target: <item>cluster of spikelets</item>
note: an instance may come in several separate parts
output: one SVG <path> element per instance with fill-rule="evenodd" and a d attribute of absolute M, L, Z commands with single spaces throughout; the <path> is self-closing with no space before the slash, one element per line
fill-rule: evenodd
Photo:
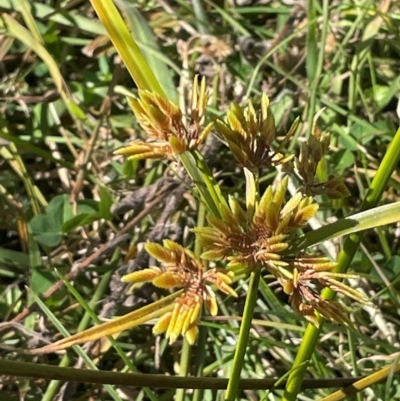
<path fill-rule="evenodd" d="M 309 137 L 306 142 L 302 144 L 299 157 L 295 159 L 295 168 L 293 172 L 303 185 L 303 186 L 298 189 L 301 190 L 312 196 L 325 194 L 325 195 L 332 199 L 338 199 L 346 197 L 350 195 L 349 191 L 341 177 L 334 176 L 322 183 L 316 183 L 315 178 L 318 165 L 323 158 L 329 151 L 330 135 L 326 133 L 321 133 L 316 125 L 314 125 L 312 133 Z"/>
<path fill-rule="evenodd" d="M 197 227 L 193 229 L 201 245 L 207 250 L 201 256 L 206 260 L 227 262 L 227 268 L 236 275 L 248 273 L 253 270 L 260 267 L 275 276 L 285 291 L 294 310 L 315 325 L 318 325 L 318 313 L 329 320 L 338 322 L 347 326 L 353 326 L 346 315 L 344 307 L 331 301 L 325 301 L 319 294 L 323 288 L 330 288 L 337 292 L 363 303 L 368 303 L 367 299 L 360 293 L 337 280 L 343 278 L 353 278 L 357 276 L 335 273 L 331 271 L 337 263 L 331 262 L 328 258 L 304 253 L 293 255 L 288 252 L 289 240 L 298 228 L 304 227 L 307 223 L 317 212 L 318 206 L 312 198 L 298 193 L 287 202 L 284 201 L 288 182 L 287 176 L 275 189 L 269 186 L 257 204 L 254 213 L 248 214 L 233 197 L 229 199 L 230 209 L 222 207 L 222 218 L 218 219 L 214 216 L 208 216 L 209 227 Z"/>
<path fill-rule="evenodd" d="M 135 115 L 137 120 L 148 136 L 148 142 L 138 141 L 133 142 L 129 145 L 118 150 L 114 153 L 127 156 L 131 159 L 154 159 L 166 157 L 171 158 L 184 152 L 196 149 L 200 143 L 202 143 L 213 127 L 212 122 L 203 127 L 208 97 L 204 78 L 199 85 L 197 78 L 195 79 L 193 86 L 188 118 L 175 103 L 157 94 L 144 90 L 139 90 L 139 98 L 128 98 L 128 102 Z"/>
<path fill-rule="evenodd" d="M 255 185 L 251 188 L 246 211 L 234 197 L 229 197 L 229 206 L 220 205 L 220 217 L 208 216 L 209 227 L 197 227 L 192 229 L 204 250 L 201 259 L 217 263 L 226 263 L 226 269 L 206 269 L 200 260 L 189 250 L 172 241 L 164 240 L 164 246 L 153 243 L 146 244 L 146 249 L 162 266 L 152 267 L 124 276 L 123 281 L 134 283 L 152 282 L 155 286 L 167 289 L 180 288 L 183 292 L 176 300 L 173 310 L 159 319 L 153 330 L 155 334 L 165 333 L 172 343 L 181 333 L 193 344 L 197 335 L 202 306 L 204 305 L 211 315 L 217 314 L 218 308 L 212 286 L 228 295 L 238 296 L 231 286 L 233 278 L 260 268 L 276 277 L 289 299 L 294 310 L 312 323 L 318 325 L 318 315 L 348 326 L 352 325 L 343 306 L 332 301 L 324 300 L 320 294 L 323 288 L 329 288 L 362 303 L 367 303 L 367 299 L 360 293 L 344 284 L 339 280 L 355 276 L 331 272 L 336 264 L 324 256 L 307 254 L 291 254 L 289 245 L 299 228 L 303 228 L 319 210 L 312 196 L 324 194 L 333 199 L 348 196 L 348 190 L 341 178 L 334 177 L 323 183 L 315 183 L 315 177 L 318 164 L 329 149 L 329 135 L 321 133 L 315 128 L 307 141 L 302 144 L 298 158 L 282 155 L 283 148 L 297 128 L 297 120 L 282 141 L 276 147 L 275 123 L 267 96 L 263 94 L 258 114 L 251 103 L 243 110 L 237 105 L 232 105 L 224 121 L 215 121 L 216 134 L 228 147 L 247 175 L 256 176 L 262 167 L 285 164 L 285 170 L 301 183 L 298 192 L 286 202 L 288 177 L 284 178 L 274 189 L 271 185 L 257 200 Z M 211 123 L 204 127 L 207 99 L 204 79 L 199 86 L 195 78 L 188 119 L 175 104 L 157 95 L 144 91 L 140 92 L 139 99 L 131 99 L 130 104 L 140 124 L 149 137 L 149 142 L 135 142 L 116 152 L 134 158 L 177 158 L 182 152 L 195 150 L 214 127 Z"/>
<path fill-rule="evenodd" d="M 170 240 L 164 240 L 163 245 L 155 243 L 147 243 L 145 247 L 148 253 L 161 263 L 161 268 L 152 267 L 123 276 L 123 281 L 136 283 L 151 282 L 157 287 L 167 289 L 182 288 L 183 292 L 175 302 L 173 311 L 164 315 L 153 328 L 154 335 L 166 332 L 167 337 L 173 343 L 180 334 L 185 335 L 191 345 L 195 340 L 198 332 L 198 322 L 203 304 L 212 316 L 216 315 L 218 311 L 215 294 L 210 285 L 214 285 L 221 291 L 236 298 L 236 293 L 231 287 L 233 273 L 225 269 L 210 269 L 205 271 L 204 267 L 191 251 Z"/>
<path fill-rule="evenodd" d="M 251 102 L 248 105 L 243 111 L 237 104 L 233 103 L 226 114 L 226 121 L 216 120 L 215 127 L 218 135 L 221 139 L 230 149 L 238 163 L 243 167 L 255 172 L 264 166 L 276 166 L 290 161 L 293 157 L 293 155 L 284 156 L 280 153 L 297 128 L 298 120 L 294 123 L 283 140 L 280 143 L 277 149 L 273 149 L 273 142 L 275 139 L 275 121 L 270 109 L 269 98 L 264 94 L 262 94 L 259 113 L 256 112 Z"/>

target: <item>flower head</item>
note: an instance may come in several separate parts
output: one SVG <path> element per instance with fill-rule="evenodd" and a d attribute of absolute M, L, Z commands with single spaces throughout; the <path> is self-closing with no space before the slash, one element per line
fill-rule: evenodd
<path fill-rule="evenodd" d="M 292 126 L 282 143 L 275 151 L 272 147 L 272 143 L 275 139 L 275 123 L 273 115 L 271 111 L 268 97 L 263 93 L 261 100 L 260 112 L 257 114 L 251 102 L 248 105 L 243 111 L 238 105 L 233 103 L 230 109 L 227 113 L 226 122 L 217 121 L 215 127 L 219 135 L 228 146 L 232 152 L 238 163 L 252 171 L 256 170 L 263 166 L 276 165 L 282 164 L 292 159 L 293 155 L 285 156 L 281 155 L 280 152 L 283 146 L 294 132 L 297 127 L 297 122 Z"/>
<path fill-rule="evenodd" d="M 232 273 L 224 269 L 210 269 L 206 271 L 201 263 L 191 251 L 170 240 L 164 240 L 163 245 L 155 243 L 147 243 L 145 247 L 148 253 L 161 263 L 161 267 L 152 267 L 126 275 L 121 279 L 125 282 L 139 283 L 144 282 L 152 282 L 155 286 L 166 289 L 175 288 L 183 288 L 183 293 L 176 299 L 173 311 L 162 316 L 154 327 L 152 332 L 159 334 L 165 332 L 172 344 L 180 334 L 185 335 L 191 345 L 195 340 L 198 330 L 197 326 L 203 302 L 212 316 L 216 315 L 218 311 L 215 294 L 210 285 L 214 285 L 223 292 L 236 297 L 236 293 L 230 286 Z"/>
<path fill-rule="evenodd" d="M 330 135 L 327 133 L 323 133 L 317 128 L 315 119 L 312 132 L 306 142 L 302 144 L 300 151 L 299 157 L 295 159 L 295 168 L 298 175 L 303 184 L 305 192 L 312 196 L 324 194 L 333 199 L 338 199 L 350 196 L 350 193 L 344 182 L 343 178 L 335 176 L 331 178 L 327 181 L 322 183 L 315 183 L 315 178 L 318 166 L 323 157 L 326 155 L 329 149 L 330 139 Z"/>
<path fill-rule="evenodd" d="M 116 151 L 116 154 L 126 155 L 133 159 L 158 158 L 167 157 L 182 153 L 188 150 L 196 149 L 209 133 L 212 127 L 211 123 L 204 127 L 205 113 L 208 99 L 204 78 L 199 85 L 197 76 L 194 81 L 188 120 L 184 115 L 178 106 L 173 102 L 160 95 L 144 90 L 139 90 L 139 98 L 128 98 L 128 102 L 132 109 L 139 123 L 149 137 L 149 141 L 145 142 L 139 141 L 132 142 L 131 144 Z"/>
<path fill-rule="evenodd" d="M 258 203 L 254 207 L 245 211 L 234 198 L 229 199 L 230 208 L 222 208 L 222 218 L 218 219 L 214 215 L 208 218 L 211 227 L 198 227 L 193 230 L 196 234 L 201 244 L 207 249 L 202 255 L 203 259 L 228 261 L 227 267 L 237 274 L 249 272 L 257 266 L 261 266 L 274 275 L 285 291 L 289 296 L 289 300 L 293 309 L 313 324 L 318 326 L 318 315 L 348 326 L 352 326 L 351 322 L 346 315 L 345 307 L 332 301 L 323 299 L 320 294 L 323 288 L 328 288 L 351 298 L 361 303 L 367 303 L 367 299 L 361 293 L 342 283 L 340 279 L 357 277 L 352 275 L 335 273 L 331 271 L 337 264 L 325 257 L 305 254 L 299 255 L 289 255 L 289 240 L 298 228 L 302 227 L 317 213 L 318 205 L 311 198 L 297 192 L 289 201 L 284 202 L 288 181 L 286 177 L 276 188 L 268 187 Z"/>
<path fill-rule="evenodd" d="M 193 229 L 201 244 L 208 250 L 202 254 L 203 258 L 209 260 L 225 260 L 229 262 L 228 267 L 236 271 L 240 269 L 249 270 L 260 264 L 272 272 L 278 272 L 279 267 L 288 265 L 281 257 L 282 252 L 288 248 L 287 238 L 292 230 L 305 225 L 310 218 L 314 216 L 318 209 L 318 205 L 312 201 L 312 198 L 305 197 L 299 193 L 286 203 L 284 201 L 288 180 L 286 176 L 275 190 L 269 186 L 256 206 L 253 214 L 246 213 L 234 198 L 229 198 L 230 209 L 222 207 L 222 220 L 213 216 L 209 216 L 210 227 L 200 227 Z"/>
<path fill-rule="evenodd" d="M 344 306 L 338 303 L 323 299 L 319 293 L 324 288 L 329 288 L 334 291 L 350 298 L 362 304 L 368 304 L 367 298 L 360 292 L 348 286 L 337 279 L 352 278 L 358 277 L 350 274 L 343 274 L 335 273 L 331 271 L 337 264 L 325 257 L 303 254 L 305 255 L 299 255 L 292 259 L 287 258 L 287 276 L 279 278 L 284 290 L 290 297 L 289 299 L 294 310 L 299 314 L 303 316 L 313 324 L 318 327 L 318 314 L 329 320 L 337 322 L 349 327 L 353 327 L 353 325 L 346 315 L 347 310 Z"/>

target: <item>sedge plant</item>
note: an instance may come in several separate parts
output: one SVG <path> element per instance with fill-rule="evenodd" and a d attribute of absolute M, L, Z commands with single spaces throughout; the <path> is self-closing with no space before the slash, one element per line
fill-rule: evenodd
<path fill-rule="evenodd" d="M 225 115 L 214 121 L 206 114 L 209 95 L 205 79 L 194 78 L 191 93 L 183 109 L 167 98 L 111 0 L 90 0 L 138 88 L 137 96 L 128 97 L 128 102 L 147 139 L 142 141 L 136 140 L 116 150 L 115 154 L 135 160 L 144 159 L 162 159 L 168 162 L 178 162 L 190 177 L 199 199 L 207 211 L 207 224 L 190 228 L 203 252 L 199 254 L 167 238 L 161 244 L 151 242 L 145 243 L 145 249 L 159 264 L 126 275 L 121 279 L 136 286 L 148 281 L 157 287 L 173 291 L 170 295 L 129 314 L 36 350 L 30 353 L 52 352 L 119 332 L 154 319 L 158 319 L 153 329 L 154 335 L 165 335 L 171 344 L 182 335 L 191 346 L 196 342 L 203 311 L 214 317 L 218 312 L 217 291 L 237 298 L 236 282 L 249 280 L 248 289 L 232 369 L 225 394 L 226 401 L 236 399 L 257 297 L 260 277 L 267 274 L 279 283 L 295 313 L 307 320 L 309 325 L 289 379 L 284 399 L 292 401 L 296 398 L 322 322 L 327 319 L 354 330 L 354 325 L 344 304 L 333 300 L 333 294 L 339 294 L 365 306 L 370 301 L 360 292 L 346 284 L 344 280 L 358 277 L 346 272 L 359 240 L 359 234 L 352 234 L 346 242 L 337 262 L 309 248 L 325 238 L 351 233 L 399 220 L 399 204 L 394 204 L 387 208 L 376 208 L 372 214 L 364 213 L 324 227 L 320 233 L 307 232 L 307 225 L 316 215 L 320 207 L 318 199 L 340 199 L 348 196 L 349 192 L 342 177 L 332 176 L 322 183 L 316 179 L 318 166 L 329 151 L 330 135 L 319 130 L 316 116 L 309 137 L 301 144 L 298 156 L 286 151 L 286 146 L 298 128 L 299 120 L 295 121 L 283 139 L 278 140 L 269 98 L 265 93 L 257 101 L 249 102 L 243 107 L 233 103 Z M 223 193 L 202 155 L 203 144 L 209 135 L 215 135 L 229 150 L 242 174 L 246 189 L 245 202 Z M 399 144 L 390 148 L 388 160 L 379 171 L 379 189 L 375 179 L 362 210 L 376 206 L 384 187 L 400 156 Z M 264 190 L 260 183 L 262 174 L 268 170 L 277 172 L 275 181 Z M 288 185 L 294 185 L 297 191 L 289 196 Z M 399 132 L 394 140 L 399 142 Z"/>

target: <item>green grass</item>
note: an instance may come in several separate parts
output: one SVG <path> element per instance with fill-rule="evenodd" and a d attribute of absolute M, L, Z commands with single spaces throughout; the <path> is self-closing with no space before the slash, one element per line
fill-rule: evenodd
<path fill-rule="evenodd" d="M 359 332 L 326 321 L 318 332 L 293 312 L 274 277 L 262 275 L 255 298 L 245 299 L 252 284 L 244 276 L 234 285 L 239 299 L 218 294 L 219 316 L 202 318 L 198 341 L 192 348 L 180 338 L 171 346 L 163 336 L 152 336 L 152 321 L 116 335 L 112 344 L 105 339 L 60 354 L 22 355 L 20 349 L 37 348 L 92 327 L 95 323 L 128 313 L 169 293 L 146 284 L 132 293 L 119 279 L 134 267 L 147 268 L 149 261 L 143 249 L 144 242 L 170 238 L 200 253 L 190 229 L 204 223 L 206 211 L 185 172 L 200 183 L 206 203 L 217 205 L 219 197 L 230 194 L 245 202 L 246 182 L 229 149 L 215 141 L 203 159 L 186 154 L 178 164 L 164 161 L 127 161 L 112 152 L 133 138 L 145 137 L 126 101 L 126 93 L 138 93 L 135 84 L 105 34 L 89 2 L 0 0 L 0 33 L 0 209 L 0 350 L 1 400 L 17 400 L 22 393 L 30 400 L 53 400 L 69 391 L 68 399 L 131 400 L 217 400 L 228 399 L 321 400 L 347 384 L 341 378 L 367 376 L 389 366 L 376 384 L 373 377 L 355 396 L 357 400 L 392 400 L 400 397 L 398 368 L 400 247 L 397 224 L 390 224 L 342 238 L 330 238 L 315 247 L 340 262 L 340 268 L 361 276 L 350 285 L 364 290 L 374 307 L 362 307 L 340 297 L 348 305 Z M 285 148 L 295 153 L 310 132 L 315 114 L 325 108 L 318 121 L 320 130 L 331 132 L 331 151 L 316 173 L 322 181 L 333 174 L 343 176 L 352 195 L 340 201 L 319 197 L 320 209 L 308 232 L 369 207 L 399 201 L 400 179 L 398 141 L 398 95 L 400 87 L 400 7 L 395 2 L 382 4 L 369 0 L 358 2 L 307 1 L 306 7 L 279 2 L 234 6 L 233 2 L 190 1 L 182 0 L 173 3 L 116 1 L 163 91 L 174 101 L 183 102 L 196 72 L 206 77 L 211 93 L 210 115 L 220 117 L 233 100 L 242 106 L 251 98 L 257 106 L 262 92 L 268 93 L 281 139 L 298 116 L 299 128 Z M 169 377 L 200 375 L 199 380 L 186 387 L 198 390 L 176 390 L 179 380 L 166 387 Z M 276 169 L 263 169 L 258 182 L 262 191 L 276 179 Z M 141 387 L 137 378 L 115 377 L 116 373 L 145 373 L 147 387 Z M 243 379 L 280 379 L 281 385 L 262 382 L 261 387 Z M 134 261 L 126 256 L 134 243 L 140 248 Z M 253 321 L 243 312 L 254 301 Z M 88 369 L 107 371 L 98 379 Z M 216 179 L 200 182 L 210 171 Z M 251 328 L 239 340 L 240 327 Z M 40 375 L 41 363 L 52 366 Z M 32 361 L 38 369 L 30 379 Z M 156 374 L 164 375 L 161 389 Z M 73 367 L 75 371 L 61 370 L 57 367 Z M 74 287 L 65 286 L 60 276 Z M 302 375 L 306 378 L 300 391 Z"/>

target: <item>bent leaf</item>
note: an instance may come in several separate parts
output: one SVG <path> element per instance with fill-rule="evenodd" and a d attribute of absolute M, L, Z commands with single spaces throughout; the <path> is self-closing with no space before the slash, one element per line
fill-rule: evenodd
<path fill-rule="evenodd" d="M 395 202 L 390 204 L 381 206 L 361 212 L 337 221 L 305 234 L 294 240 L 288 252 L 293 252 L 298 251 L 327 240 L 337 237 L 351 234 L 357 232 L 382 226 L 400 221 L 400 202 Z"/>
<path fill-rule="evenodd" d="M 152 319 L 159 317 L 172 310 L 174 306 L 174 300 L 180 295 L 181 291 L 179 291 L 171 295 L 144 307 L 115 319 L 96 326 L 56 342 L 37 349 L 27 350 L 24 353 L 32 355 L 61 351 L 71 346 L 97 340 L 101 338 L 121 332 L 144 323 Z"/>

